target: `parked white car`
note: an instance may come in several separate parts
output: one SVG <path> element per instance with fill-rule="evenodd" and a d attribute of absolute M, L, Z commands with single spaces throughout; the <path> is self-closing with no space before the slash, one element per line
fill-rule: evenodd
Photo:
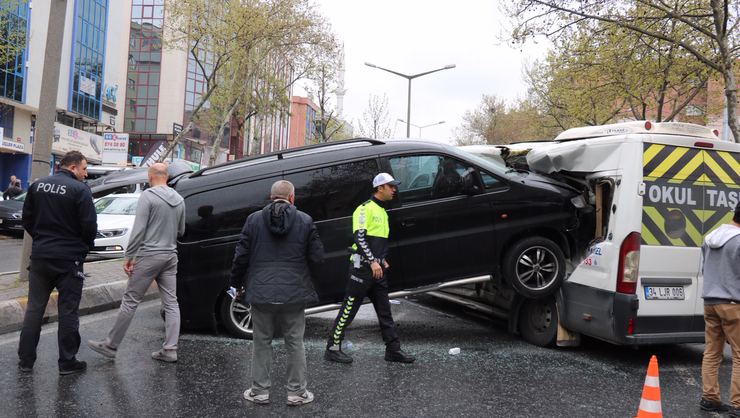
<path fill-rule="evenodd" d="M 88 260 L 106 258 L 118 258 L 123 256 L 127 247 L 134 221 L 139 194 L 116 194 L 99 198 L 95 202 L 98 229 L 93 249 L 89 252 Z"/>

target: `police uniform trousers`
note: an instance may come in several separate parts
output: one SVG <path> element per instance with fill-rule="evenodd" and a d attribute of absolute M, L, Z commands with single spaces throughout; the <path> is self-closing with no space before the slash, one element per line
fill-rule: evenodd
<path fill-rule="evenodd" d="M 80 345 L 79 322 L 78 312 L 84 280 L 82 262 L 51 259 L 32 259 L 29 270 L 29 288 L 28 301 L 19 342 L 18 354 L 22 365 L 32 367 L 36 359 L 36 351 L 40 336 L 41 327 L 46 307 L 52 291 L 56 288 L 58 292 L 57 306 L 58 310 L 58 347 L 59 355 L 58 362 L 60 367 L 64 367 L 74 362 Z"/>
<path fill-rule="evenodd" d="M 328 346 L 339 345 L 344 338 L 346 330 L 351 323 L 360 307 L 365 296 L 369 298 L 372 303 L 377 315 L 383 340 L 386 345 L 386 349 L 390 351 L 396 351 L 400 349 L 400 343 L 392 315 L 388 293 L 388 275 L 384 268 L 384 277 L 377 281 L 372 276 L 372 271 L 369 265 L 363 263 L 360 268 L 350 267 L 349 278 L 342 306 L 338 314 L 328 341 Z"/>

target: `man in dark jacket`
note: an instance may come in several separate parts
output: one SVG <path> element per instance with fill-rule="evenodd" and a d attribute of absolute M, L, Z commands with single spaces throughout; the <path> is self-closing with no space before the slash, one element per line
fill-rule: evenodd
<path fill-rule="evenodd" d="M 83 182 L 87 175 L 87 161 L 79 151 L 70 151 L 61 159 L 59 172 L 52 176 L 42 178 L 30 185 L 22 211 L 23 226 L 33 239 L 29 272 L 29 288 L 28 301 L 19 343 L 19 369 L 23 372 L 31 372 L 36 358 L 36 349 L 39 339 L 43 316 L 51 293 L 55 287 L 58 291 L 58 344 L 59 354 L 58 365 L 61 376 L 86 370 L 86 362 L 75 359 L 80 343 L 78 310 L 83 286 L 83 263 L 89 250 L 93 245 L 97 230 L 96 215 L 90 188 Z"/>
<path fill-rule="evenodd" d="M 294 205 L 295 195 L 294 187 L 290 182 L 282 180 L 274 183 L 271 189 L 271 203 L 261 210 L 252 214 L 247 218 L 236 247 L 231 276 L 231 286 L 238 289 L 238 297 L 244 295 L 245 301 L 251 305 L 253 332 L 253 356 L 252 361 L 253 385 L 242 394 L 246 400 L 259 404 L 269 404 L 270 376 L 270 367 L 272 360 L 272 341 L 277 324 L 282 330 L 288 353 L 287 376 L 287 404 L 293 406 L 302 405 L 313 401 L 314 395 L 306 389 L 306 360 L 303 339 L 305 327 L 305 306 L 316 302 L 318 298 L 311 280 L 311 270 L 323 261 L 324 249 L 313 221 L 309 215 L 297 210 Z"/>
<path fill-rule="evenodd" d="M 21 181 L 17 180 L 15 176 L 11 176 L 11 181 L 9 186 L 3 194 L 3 199 L 8 200 L 12 199 L 22 194 L 23 190 L 21 186 Z"/>

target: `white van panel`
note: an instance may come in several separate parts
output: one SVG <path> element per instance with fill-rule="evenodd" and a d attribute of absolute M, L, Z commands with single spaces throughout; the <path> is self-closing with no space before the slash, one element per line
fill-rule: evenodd
<path fill-rule="evenodd" d="M 688 316 L 702 313 L 697 311 L 697 299 L 701 300 L 701 287 L 698 279 L 700 264 L 700 249 L 696 247 L 675 247 L 642 245 L 641 250 L 638 285 L 636 293 L 639 299 L 638 318 L 644 316 Z M 676 297 L 670 292 L 678 288 L 683 288 L 683 300 L 674 299 L 670 300 L 646 299 L 646 287 L 651 287 L 669 293 L 668 297 Z"/>

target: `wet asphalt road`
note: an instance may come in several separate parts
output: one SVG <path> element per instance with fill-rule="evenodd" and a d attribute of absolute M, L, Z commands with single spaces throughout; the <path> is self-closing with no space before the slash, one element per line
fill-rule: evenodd
<path fill-rule="evenodd" d="M 350 417 L 356 416 L 425 417 L 635 417 L 650 355 L 658 355 L 664 417 L 712 417 L 720 415 L 699 412 L 701 345 L 681 345 L 634 350 L 588 340 L 578 349 L 547 349 L 534 347 L 507 333 L 503 324 L 465 312 L 454 305 L 425 297 L 392 305 L 404 347 L 419 358 L 412 366 L 384 362 L 383 349 L 372 306 L 364 305 L 350 329 L 354 365 L 327 363 L 322 358 L 325 338 L 334 316 L 333 312 L 307 317 L 306 339 L 310 389 L 317 395 L 314 403 L 295 408 L 285 406 L 284 353 L 281 340 L 276 345 L 270 406 L 257 406 L 243 400 L 241 394 L 250 384 L 251 342 L 205 333 L 188 333 L 181 336 L 178 364 L 161 364 L 148 357 L 162 343 L 163 323 L 159 317 L 157 301 L 142 304 L 115 361 L 106 360 L 83 346 L 86 339 L 103 337 L 114 321 L 115 310 L 82 318 L 81 330 L 83 345 L 77 358 L 89 361 L 87 373 L 62 377 L 56 373 L 56 324 L 45 326 L 39 347 L 39 358 L 32 374 L 24 375 L 16 370 L 18 332 L 0 336 L 0 414 L 4 417 L 127 417 L 164 416 L 190 417 L 291 416 Z M 727 399 L 730 365 L 726 358 L 722 371 L 723 399 Z M 461 347 L 461 355 L 448 355 L 450 347 Z"/>

